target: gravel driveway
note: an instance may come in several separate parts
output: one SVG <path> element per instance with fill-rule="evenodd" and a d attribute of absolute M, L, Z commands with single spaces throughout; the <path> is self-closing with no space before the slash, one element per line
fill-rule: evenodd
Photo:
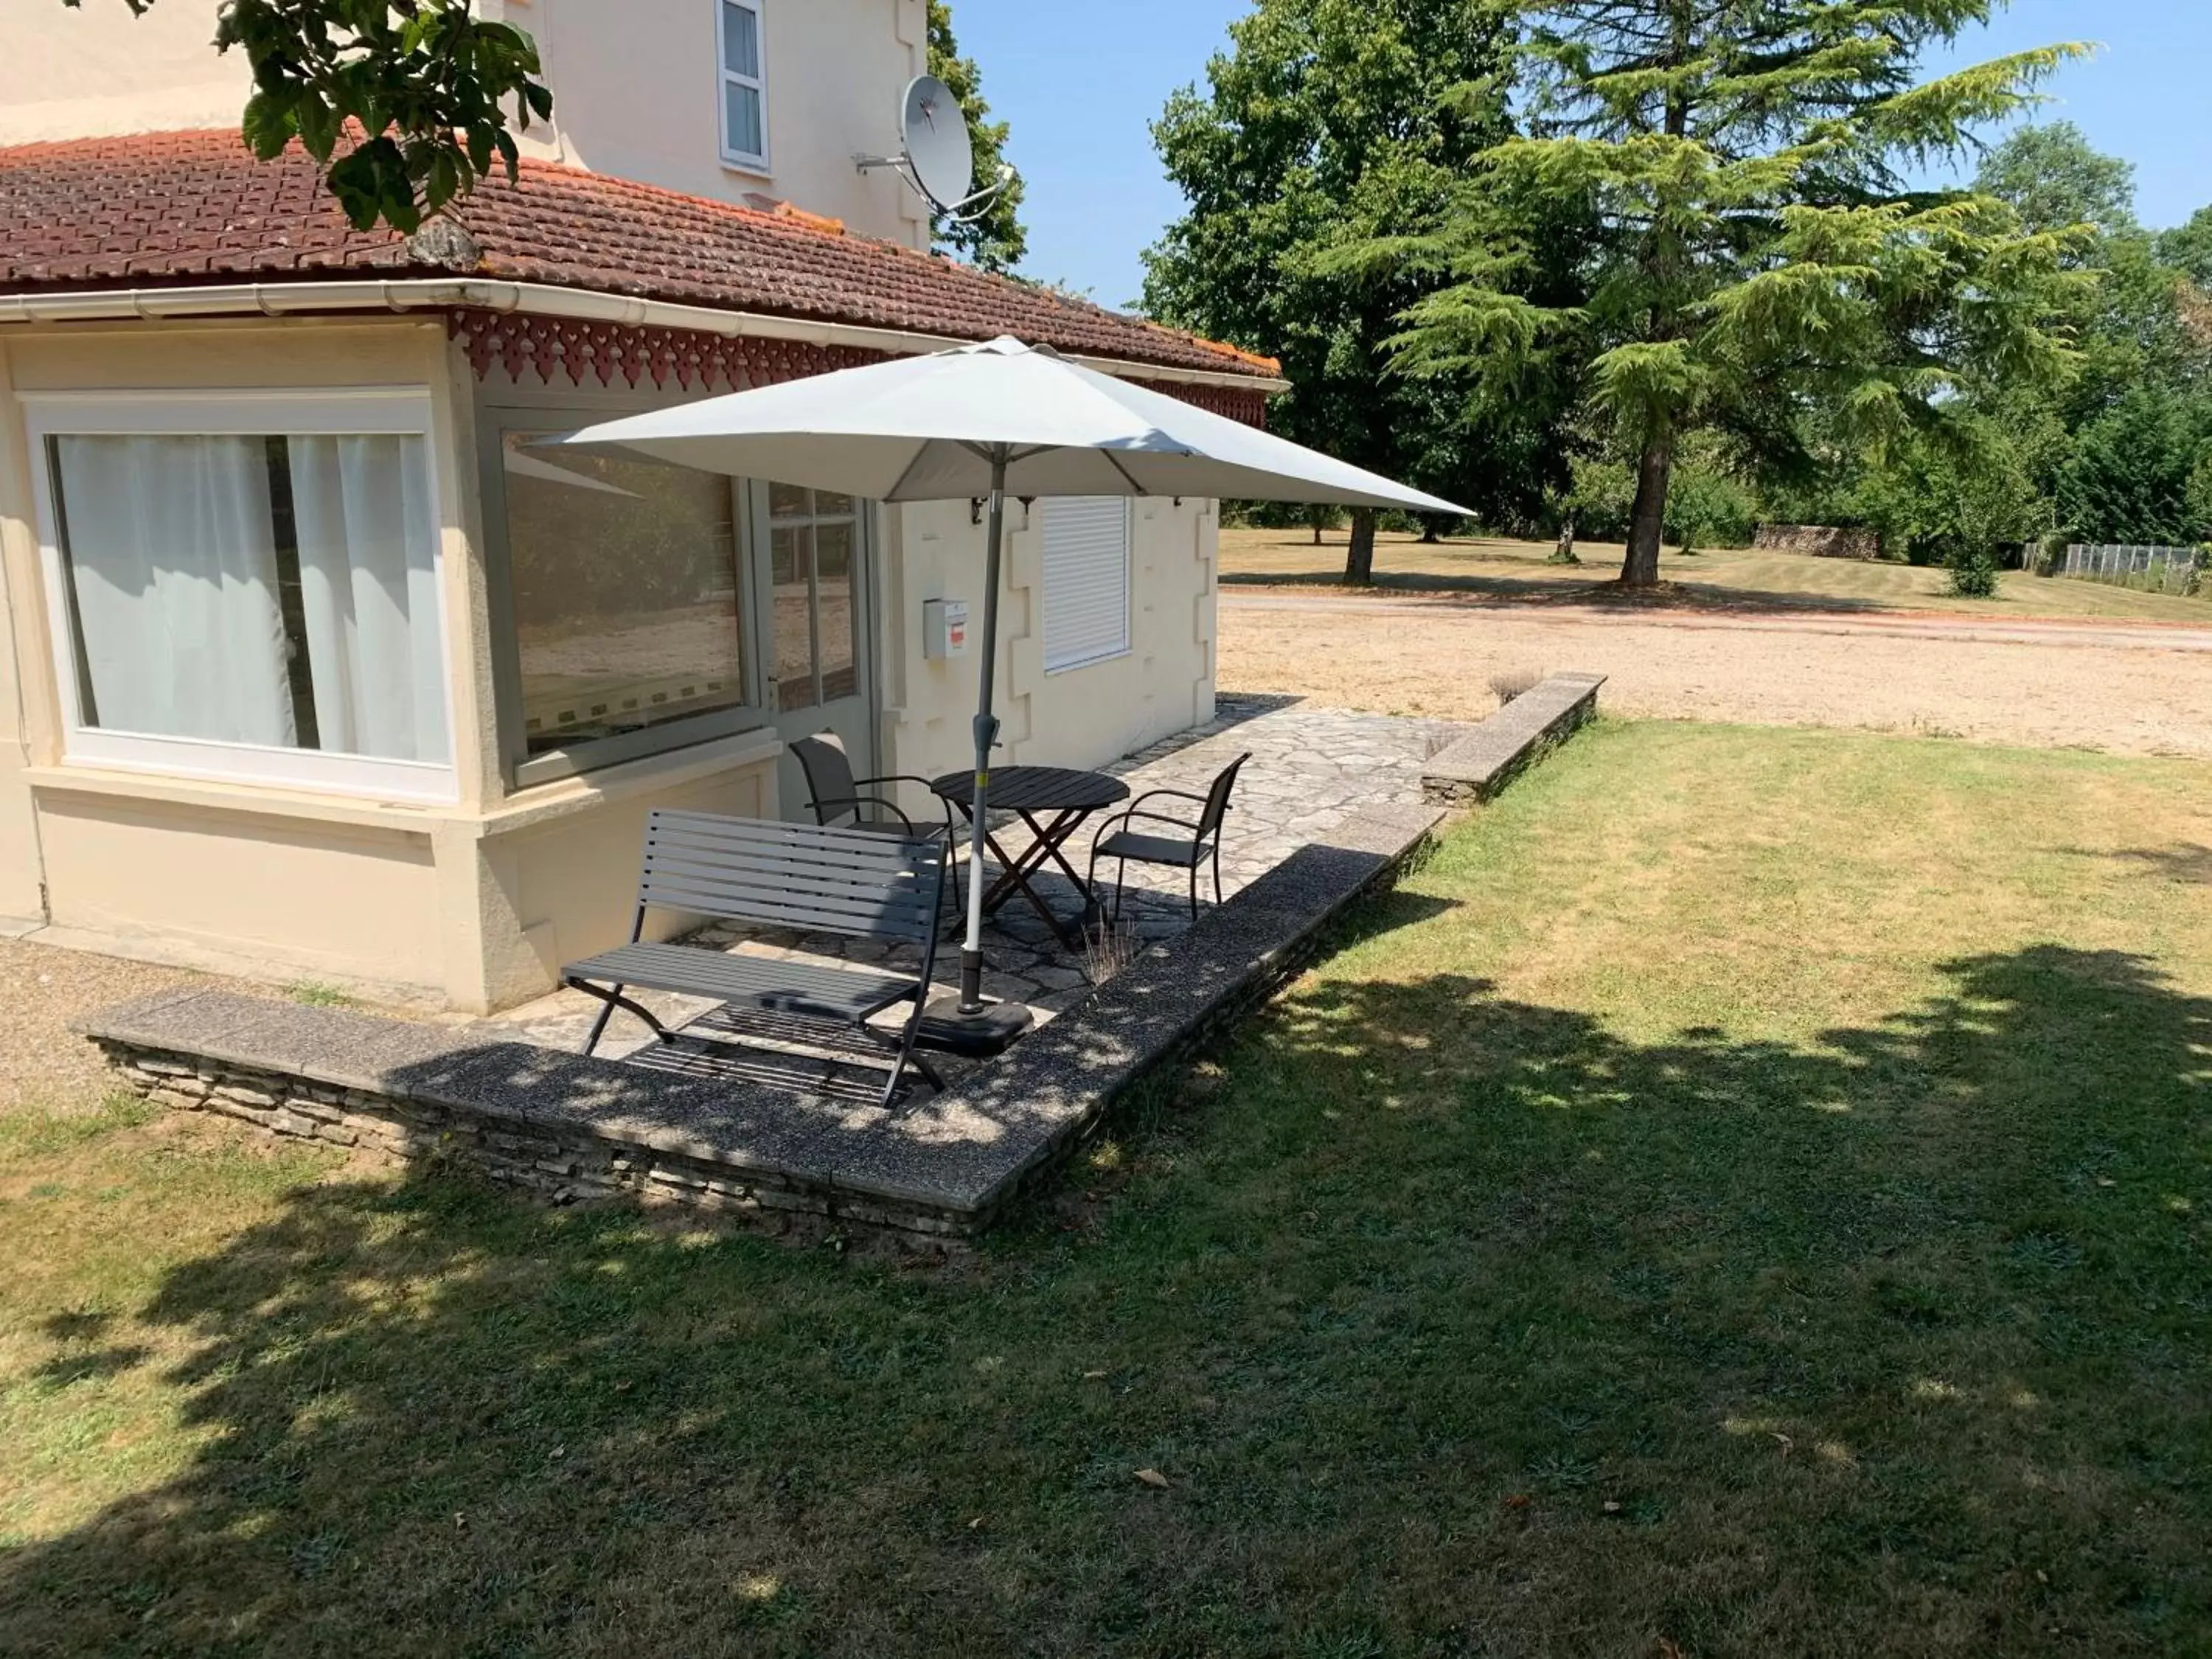
<path fill-rule="evenodd" d="M 1480 719 L 1495 707 L 1490 677 L 1521 670 L 1584 670 L 1608 675 L 1603 702 L 1611 711 L 1658 716 L 1916 732 L 2018 744 L 2212 757 L 2212 639 L 2201 631 L 2051 624 L 1991 629 L 1931 618 L 1634 616 L 1468 605 L 1449 599 L 1332 598 L 1222 592 L 1218 682 L 1224 690 L 1292 692 L 1344 708 L 1456 720 Z"/>

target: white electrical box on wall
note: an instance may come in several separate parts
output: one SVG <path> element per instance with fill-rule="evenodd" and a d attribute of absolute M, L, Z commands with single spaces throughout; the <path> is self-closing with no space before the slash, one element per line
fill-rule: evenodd
<path fill-rule="evenodd" d="M 968 602 L 963 599 L 939 599 L 924 601 L 924 657 L 933 659 L 964 657 L 968 650 Z"/>

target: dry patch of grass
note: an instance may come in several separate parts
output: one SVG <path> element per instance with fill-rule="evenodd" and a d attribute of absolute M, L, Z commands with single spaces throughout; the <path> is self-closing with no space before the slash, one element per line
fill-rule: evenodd
<path fill-rule="evenodd" d="M 2094 583 L 2006 573 L 1995 599 L 1964 599 L 1948 592 L 1946 571 L 1890 562 L 1824 559 L 1744 549 L 1663 552 L 1661 572 L 1668 591 L 1628 600 L 1613 585 L 1624 551 L 1619 544 L 1579 543 L 1580 566 L 1549 564 L 1553 544 L 1470 537 L 1427 544 L 1411 535 L 1382 534 L 1376 538 L 1376 587 L 1381 592 L 1430 592 L 1534 605 L 1635 603 L 1639 608 L 1741 608 L 1948 612 L 1992 622 L 2034 619 L 2212 625 L 2212 593 L 2189 599 Z M 1220 572 L 1223 583 L 1341 590 L 1345 532 L 1330 532 L 1317 547 L 1309 532 L 1229 528 L 1220 535 Z"/>
<path fill-rule="evenodd" d="M 1815 732 L 1601 722 L 1463 829 L 1214 1061 L 1135 1103 L 1066 1189 L 959 1270 L 921 1270 L 658 1222 L 622 1207 L 554 1213 L 435 1173 L 378 1176 L 119 1114 L 0 1118 L 0 1254 L 34 1267 L 0 1280 L 0 1650 L 112 1653 L 409 1650 L 586 1653 L 1949 1654 L 2191 1651 L 2212 1631 L 2212 1403 L 2204 1393 L 2212 1256 L 2212 831 L 2203 766 Z"/>

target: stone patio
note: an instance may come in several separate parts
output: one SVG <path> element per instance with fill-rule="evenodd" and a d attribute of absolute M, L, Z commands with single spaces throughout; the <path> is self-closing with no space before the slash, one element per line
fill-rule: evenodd
<path fill-rule="evenodd" d="M 915 1087 L 886 1108 L 879 1052 L 842 1055 L 823 1048 L 819 1031 L 750 1018 L 742 1051 L 698 1036 L 646 1047 L 634 1031 L 621 1034 L 631 1060 L 574 1053 L 591 1012 L 582 998 L 550 999 L 501 1019 L 441 1025 L 182 987 L 106 1010 L 82 1027 L 133 1087 L 162 1105 L 241 1118 L 272 1133 L 466 1164 L 562 1201 L 627 1192 L 845 1231 L 859 1226 L 908 1241 L 972 1238 L 1054 1166 L 1088 1129 L 1144 1079 L 1213 1040 L 1312 958 L 1340 919 L 1419 855 L 1444 813 L 1421 798 L 1425 771 L 1465 781 L 1438 751 L 1465 728 L 1306 708 L 1289 700 L 1237 699 L 1209 726 L 1128 758 L 1120 769 L 1133 787 L 1202 784 L 1239 752 L 1253 751 L 1224 865 L 1231 900 L 1190 921 L 1182 897 L 1155 879 L 1131 895 L 1148 942 L 1095 991 L 1077 963 L 1039 948 L 1046 930 L 1011 907 L 991 940 L 1000 990 L 1032 997 L 1051 1018 L 997 1059 L 959 1066 L 939 1057 L 945 1088 Z M 1511 742 L 1476 757 L 1504 776 L 1572 729 L 1595 700 L 1594 678 L 1559 676 L 1550 702 L 1532 703 Z M 749 937 L 725 948 L 788 954 L 848 954 L 830 939 Z M 742 1017 L 666 999 L 662 1012 L 729 1030 Z M 848 953 L 882 961 L 879 945 Z"/>
<path fill-rule="evenodd" d="M 1357 714 L 1277 696 L 1223 696 L 1212 720 L 1136 752 L 1104 769 L 1125 780 L 1133 797 L 1162 787 L 1202 793 L 1221 769 L 1249 750 L 1224 829 L 1221 875 L 1224 901 L 1366 807 L 1419 804 L 1425 762 L 1473 728 L 1448 722 Z M 691 1075 L 726 1074 L 811 1093 L 856 1095 L 883 1077 L 879 1051 L 855 1048 L 849 1063 L 792 1043 L 778 1021 L 715 1012 L 710 1000 L 648 992 L 638 995 L 670 1027 L 707 1022 L 744 1040 L 751 1053 L 705 1042 L 656 1046 L 637 1021 L 617 1012 L 597 1052 Z M 986 927 L 987 995 L 1026 1003 L 1044 1024 L 1088 993 L 1094 968 L 1085 956 L 1068 953 L 1018 893 L 991 918 Z M 781 959 L 916 964 L 915 947 L 716 924 L 690 936 L 691 942 Z M 467 1027 L 483 1040 L 516 1040 L 576 1053 L 599 1006 L 581 993 L 562 990 Z M 1121 912 L 1134 949 L 1174 937 L 1191 926 L 1183 872 L 1131 866 Z M 1082 907 L 1072 883 L 1050 866 L 1033 884 L 1060 915 L 1073 918 Z M 1018 857 L 1031 839 L 1018 818 L 993 817 L 1000 842 Z M 1084 869 L 1103 813 L 1086 823 L 1066 848 L 1077 869 Z M 957 971 L 957 942 L 941 947 L 937 980 L 950 989 Z M 968 1074 L 973 1062 L 932 1055 L 949 1085 Z M 1203 908 L 1211 909 L 1210 878 L 1200 881 Z M 1169 810 L 1195 811 L 1195 804 L 1167 802 Z"/>

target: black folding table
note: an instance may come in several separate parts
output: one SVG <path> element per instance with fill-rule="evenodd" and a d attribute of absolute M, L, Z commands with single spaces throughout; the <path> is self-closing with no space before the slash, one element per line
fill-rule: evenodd
<path fill-rule="evenodd" d="M 1018 858 L 1010 857 L 986 828 L 987 845 L 1003 867 L 1003 872 L 984 894 L 984 913 L 994 912 L 1018 889 L 1067 951 L 1080 949 L 1079 924 L 1073 933 L 1030 884 L 1030 878 L 1049 862 L 1056 863 L 1081 896 L 1086 911 L 1093 902 L 1086 882 L 1060 849 L 1092 813 L 1129 798 L 1127 785 L 1107 774 L 1072 769 L 1019 765 L 993 769 L 988 779 L 988 807 L 1015 812 L 1032 831 L 1035 840 Z M 934 793 L 960 808 L 973 821 L 973 774 L 964 771 L 937 777 L 930 785 Z"/>

